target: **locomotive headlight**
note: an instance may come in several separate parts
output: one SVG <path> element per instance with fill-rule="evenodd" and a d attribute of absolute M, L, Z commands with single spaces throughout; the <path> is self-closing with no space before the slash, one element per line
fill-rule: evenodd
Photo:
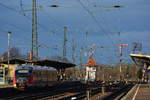
<path fill-rule="evenodd" d="M 16 84 L 13 84 L 14 87 L 16 87 Z"/>

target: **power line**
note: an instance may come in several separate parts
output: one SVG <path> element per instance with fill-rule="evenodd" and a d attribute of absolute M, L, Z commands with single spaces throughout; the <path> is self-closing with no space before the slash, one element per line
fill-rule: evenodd
<path fill-rule="evenodd" d="M 102 29 L 102 31 L 106 33 L 106 36 L 110 39 L 112 44 L 115 45 L 114 41 L 113 41 L 109 35 L 109 33 L 108 35 L 104 28 L 100 25 L 96 18 L 86 6 L 79 0 L 77 0 L 81 6 L 85 9 L 92 18 L 96 24 L 97 24 L 100 29 Z"/>
<path fill-rule="evenodd" d="M 25 31 L 26 30 L 22 28 L 17 26 L 14 24 L 9 23 L 3 20 L 0 21 L 3 22 L 10 26 L 14 27 L 16 29 L 21 31 Z M 22 37 L 22 38 L 27 41 L 32 41 L 30 39 L 25 36 Z M 1 31 L 6 33 L 8 31 L 1 30 Z M 18 37 L 18 35 L 15 36 Z M 23 35 L 22 33 L 21 36 Z M 13 35 L 14 35 L 14 34 L 13 33 Z"/>
<path fill-rule="evenodd" d="M 89 13 L 87 14 L 91 14 L 90 15 L 95 22 L 98 26 L 99 28 L 103 30 L 104 33 L 105 31 L 106 34 L 105 35 L 110 39 L 112 44 L 115 45 L 114 42 L 114 40 L 110 38 L 112 37 L 108 36 L 110 35 L 108 34 L 107 33 L 103 27 L 101 25 L 93 14 L 81 1 L 82 0 L 78 0 L 78 1 L 83 8 Z M 114 52 L 116 52 L 115 48 L 114 47 Z"/>
<path fill-rule="evenodd" d="M 21 12 L 17 10 L 2 3 L 0 3 L 0 7 L 1 6 L 10 10 L 17 13 L 22 16 L 23 16 L 27 19 L 31 21 L 31 18 L 28 16 L 24 14 L 20 13 Z M 36 24 L 39 26 L 45 31 L 45 28 L 47 31 L 47 28 L 46 28 L 42 25 L 38 23 Z M 23 4 L 23 3 L 21 1 L 20 6 L 24 5 Z M 22 9 L 23 11 L 23 8 L 21 6 Z M 15 25 L 14 27 L 16 27 Z"/>
<path fill-rule="evenodd" d="M 29 39 L 28 38 L 22 37 L 15 34 L 12 34 L 12 38 L 14 35 L 15 39 L 13 39 L 13 41 L 19 41 L 17 43 L 23 42 L 23 43 L 26 43 L 29 42 Z M 0 31 L 2 31 L 3 33 L 5 33 L 5 35 L 8 35 L 6 34 L 8 31 L 3 31 L 3 30 L 0 30 Z M 8 37 L 3 35 L 3 38 L 7 38 Z M 22 41 L 23 39 L 27 41 L 25 42 Z M 17 38 L 17 37 L 20 37 L 20 38 Z M 2 36 L 1 37 L 2 37 Z M 22 39 L 21 39 L 22 38 Z M 18 39 L 19 39 L 19 40 Z"/>
<path fill-rule="evenodd" d="M 0 3 L 0 6 L 4 7 L 12 11 L 17 13 L 22 16 L 23 16 L 31 22 L 32 19 L 28 16 L 24 14 L 20 13 L 21 12 L 17 10 L 2 3 Z M 48 30 L 46 27 L 39 23 L 37 23 L 38 27 L 39 25 L 41 29 L 42 28 L 45 32 L 45 29 Z"/>
<path fill-rule="evenodd" d="M 104 16 L 102 16 L 102 13 L 100 17 L 102 18 L 101 23 L 103 20 L 103 26 L 104 24 L 107 28 L 108 31 L 108 27 L 111 33 L 111 31 L 110 27 L 106 22 Z M 88 0 L 87 1 L 90 5 L 90 1 Z M 92 13 L 92 12 L 91 11 L 91 13 Z M 94 14 L 93 13 L 93 15 L 94 15 Z"/>
<path fill-rule="evenodd" d="M 58 24 L 56 20 L 49 14 L 44 11 L 41 12 L 45 13 L 46 16 L 51 18 L 52 21 L 58 26 L 62 27 L 62 25 Z M 50 20 L 49 21 L 50 23 Z"/>
<path fill-rule="evenodd" d="M 22 0 L 20 0 L 20 8 L 24 16 L 25 16 L 24 9 L 23 8 L 23 4 Z"/>
<path fill-rule="evenodd" d="M 112 30 L 112 28 L 110 28 L 109 24 L 107 24 L 105 19 L 104 16 L 103 17 L 101 13 L 101 19 L 102 17 L 101 23 L 103 20 L 103 26 L 104 24 L 107 28 L 108 29 L 109 27 L 110 32 L 113 33 L 116 32 L 115 33 L 120 36 L 121 30 L 122 29 L 117 28 L 118 31 L 114 31 L 114 32 Z M 115 8 L 113 9 L 118 9 L 120 13 L 120 7 L 121 7 L 123 6 L 115 5 L 111 7 L 107 7 L 112 9 Z M 120 20 L 117 15 L 117 19 L 119 19 L 115 21 L 121 22 L 120 21 Z M 87 0 L 88 3 L 91 3 L 89 2 L 91 1 Z M 97 7 L 99 6 L 95 6 L 97 5 L 97 3 L 94 7 Z M 116 27 L 119 27 L 119 23 L 117 24 L 118 26 Z M 115 40 L 118 40 L 118 38 L 115 38 Z M 117 4 L 116 1 L 115 4 Z M 120 38 L 119 41 L 121 41 Z M 105 8 L 107 8 L 106 6 Z M 112 18 L 112 17 L 111 16 L 111 18 Z M 113 25 L 114 27 L 114 24 Z M 112 27 L 112 26 L 111 25 L 111 27 Z"/>
<path fill-rule="evenodd" d="M 10 10 L 19 14 L 20 15 L 24 16 L 25 17 L 29 20 L 30 20 L 30 17 L 27 16 L 22 14 L 17 10 L 4 4 L 2 3 L 0 3 L 0 7 L 1 6 Z"/>

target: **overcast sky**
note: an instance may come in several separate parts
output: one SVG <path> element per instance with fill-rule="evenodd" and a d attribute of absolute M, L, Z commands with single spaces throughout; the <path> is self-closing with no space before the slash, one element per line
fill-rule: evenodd
<path fill-rule="evenodd" d="M 47 56 L 62 56 L 63 36 L 63 27 L 66 26 L 68 27 L 67 36 L 68 41 L 67 44 L 67 56 L 71 61 L 72 51 L 72 39 L 76 40 L 75 41 L 76 47 L 76 60 L 79 64 L 79 52 L 81 47 L 85 48 L 83 51 L 84 61 L 83 63 L 86 63 L 88 50 L 85 47 L 90 47 L 93 43 L 97 45 L 94 48 L 95 52 L 94 56 L 98 63 L 107 64 L 113 64 L 118 62 L 118 44 L 125 43 L 129 44 L 129 47 L 124 47 L 123 52 L 123 58 L 122 56 L 123 61 L 127 63 L 132 61 L 129 57 L 130 50 L 133 42 L 142 43 L 143 47 L 143 53 L 150 53 L 149 36 L 150 38 L 150 20 L 149 22 L 150 14 L 149 12 L 150 8 L 150 0 L 37 0 L 37 8 L 38 26 L 39 44 L 43 46 L 39 49 L 41 59 Z M 12 31 L 11 42 L 11 47 L 16 47 L 20 48 L 22 53 L 26 54 L 31 48 L 31 24 L 32 26 L 31 19 L 31 13 L 32 0 L 0 0 L 0 44 L 1 46 L 0 51 L 1 55 L 4 51 L 7 51 L 7 31 Z M 117 5 L 122 6 L 119 8 L 112 8 Z M 58 5 L 58 7 L 49 7 L 52 5 Z M 105 48 L 100 48 L 102 46 Z"/>

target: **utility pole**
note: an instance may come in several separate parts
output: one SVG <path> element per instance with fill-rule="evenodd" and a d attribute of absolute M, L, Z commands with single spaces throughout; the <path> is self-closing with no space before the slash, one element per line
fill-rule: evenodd
<path fill-rule="evenodd" d="M 123 54 L 122 51 L 123 53 L 122 49 L 124 46 L 128 46 L 128 44 L 119 44 L 119 62 L 120 66 L 119 67 L 120 77 L 120 81 L 121 81 L 123 77 L 122 74 L 122 58 Z"/>
<path fill-rule="evenodd" d="M 8 53 L 7 51 L 8 55 L 8 60 L 7 58 L 8 62 L 7 61 L 8 64 L 8 68 L 9 70 L 10 58 L 10 45 L 11 33 L 12 32 L 8 31 Z M 6 77 L 8 78 L 8 76 Z M 6 80 L 8 81 L 8 79 Z"/>
<path fill-rule="evenodd" d="M 88 41 L 88 30 L 86 33 L 86 41 Z"/>
<path fill-rule="evenodd" d="M 63 51 L 63 58 L 66 58 L 66 49 L 67 37 L 66 38 L 67 32 L 67 27 L 65 25 L 64 30 L 64 38 Z"/>
<path fill-rule="evenodd" d="M 119 66 L 120 78 L 120 82 L 122 79 L 122 74 L 121 76 L 122 72 L 122 64 L 121 66 L 122 60 L 122 46 L 120 44 L 119 49 Z"/>
<path fill-rule="evenodd" d="M 82 58 L 83 60 L 83 47 L 81 47 L 80 50 L 80 67 L 82 68 L 83 63 Z"/>
<path fill-rule="evenodd" d="M 36 8 L 37 10 L 36 5 L 36 0 L 32 0 L 32 47 L 31 51 L 32 55 L 32 59 L 33 61 L 34 51 L 35 53 L 35 57 L 38 58 L 38 38 L 37 25 L 37 13 Z"/>
<path fill-rule="evenodd" d="M 79 72 L 80 78 L 83 77 L 82 67 L 83 63 L 82 59 L 83 61 L 83 47 L 81 47 L 80 50 L 80 67 L 81 71 L 80 69 Z"/>
<path fill-rule="evenodd" d="M 75 45 L 75 41 L 73 37 L 72 42 L 72 60 L 75 65 L 75 50 L 76 46 Z M 71 70 L 73 70 L 73 75 L 76 79 L 76 68 L 75 67 Z"/>
<path fill-rule="evenodd" d="M 72 39 L 72 59 L 74 64 L 75 62 L 75 47 L 76 49 L 75 45 L 75 41 L 76 40 Z"/>

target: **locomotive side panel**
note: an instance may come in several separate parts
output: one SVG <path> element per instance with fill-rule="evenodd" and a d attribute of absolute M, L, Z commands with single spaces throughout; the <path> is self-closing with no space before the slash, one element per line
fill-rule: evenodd
<path fill-rule="evenodd" d="M 15 71 L 14 78 L 14 82 L 13 82 L 15 87 L 19 88 L 34 87 L 42 87 L 50 85 L 48 86 L 50 86 L 56 83 L 57 83 L 57 74 L 55 70 L 51 70 L 47 67 L 43 68 L 38 66 L 39 67 L 35 66 L 23 66 L 25 67 L 18 66 Z"/>

